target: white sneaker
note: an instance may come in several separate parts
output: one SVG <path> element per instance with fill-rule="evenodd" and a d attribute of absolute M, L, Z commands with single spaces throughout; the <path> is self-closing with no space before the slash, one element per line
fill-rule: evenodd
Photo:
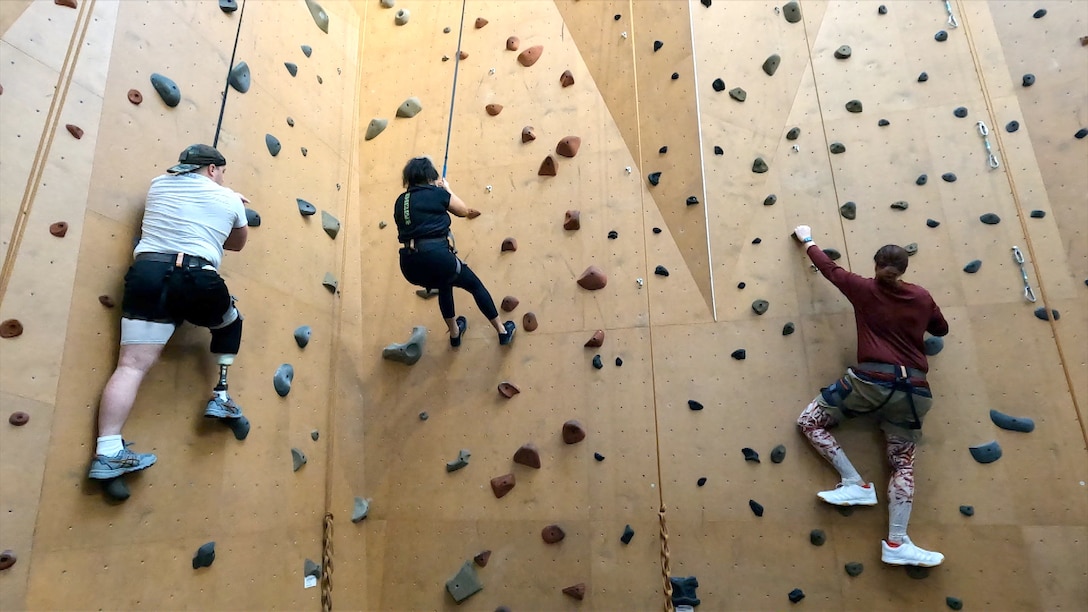
<path fill-rule="evenodd" d="M 927 567 L 934 567 L 940 565 L 945 557 L 940 553 L 923 549 L 913 544 L 909 538 L 904 535 L 903 542 L 897 547 L 891 547 L 886 540 L 882 542 L 882 561 L 887 564 L 894 565 L 907 565 Z"/>
<path fill-rule="evenodd" d="M 872 506 L 877 504 L 876 490 L 872 482 L 867 485 L 840 483 L 834 490 L 822 491 L 817 494 L 820 499 L 832 505 L 845 506 Z"/>

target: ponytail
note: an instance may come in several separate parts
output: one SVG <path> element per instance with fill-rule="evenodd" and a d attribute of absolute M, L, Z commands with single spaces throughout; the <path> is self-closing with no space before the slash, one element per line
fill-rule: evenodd
<path fill-rule="evenodd" d="M 909 256 L 906 250 L 896 245 L 886 245 L 877 251 L 874 257 L 876 268 L 875 279 L 881 284 L 887 287 L 894 287 L 900 278 L 907 270 Z"/>

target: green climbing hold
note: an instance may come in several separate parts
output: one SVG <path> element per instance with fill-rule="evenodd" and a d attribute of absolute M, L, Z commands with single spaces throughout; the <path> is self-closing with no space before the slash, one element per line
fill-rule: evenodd
<path fill-rule="evenodd" d="M 251 74 L 247 63 L 243 61 L 238 63 L 230 72 L 228 79 L 228 83 L 235 89 L 241 93 L 246 93 L 249 89 L 251 85 Z"/>
<path fill-rule="evenodd" d="M 841 258 L 841 252 L 836 249 L 832 248 L 826 248 L 821 250 L 826 254 L 830 260 L 835 261 Z"/>
<path fill-rule="evenodd" d="M 338 289 L 338 282 L 335 276 L 331 272 L 327 272 L 323 278 L 322 285 L 326 287 L 331 293 L 335 293 Z"/>
<path fill-rule="evenodd" d="M 810 541 L 813 545 L 817 546 L 821 546 L 825 543 L 827 538 L 825 532 L 819 529 L 813 529 L 810 533 Z"/>
<path fill-rule="evenodd" d="M 412 96 L 405 100 L 398 108 L 396 112 L 396 117 L 407 118 L 411 118 L 417 115 L 422 109 L 421 101 L 416 97 Z"/>
<path fill-rule="evenodd" d="M 265 140 L 267 148 L 270 154 L 274 157 L 278 155 L 281 150 L 281 143 L 276 137 L 271 134 L 266 134 Z"/>
<path fill-rule="evenodd" d="M 328 212 L 323 210 L 321 215 L 322 219 L 322 228 L 330 237 L 334 239 L 336 238 L 341 227 L 339 220 Z"/>
<path fill-rule="evenodd" d="M 919 248 L 917 243 L 910 243 L 904 246 L 904 250 L 907 252 L 908 256 L 912 256 L 916 254 Z"/>
<path fill-rule="evenodd" d="M 861 113 L 863 110 L 863 103 L 859 100 L 855 99 L 847 102 L 845 106 L 846 110 L 852 113 Z"/>
<path fill-rule="evenodd" d="M 949 596 L 946 599 L 946 604 L 950 609 L 958 611 L 963 609 L 963 602 L 960 598 Z"/>
<path fill-rule="evenodd" d="M 839 210 L 842 217 L 849 220 L 855 220 L 857 215 L 856 202 L 848 201 L 841 206 Z"/>
<path fill-rule="evenodd" d="M 795 140 L 799 137 L 800 133 L 799 127 L 793 127 L 788 131 L 786 135 L 786 139 L 791 141 Z"/>
<path fill-rule="evenodd" d="M 471 560 L 467 560 L 462 566 L 456 575 L 446 582 L 446 589 L 456 602 L 459 603 L 483 589 L 483 586 L 479 579 Z"/>
<path fill-rule="evenodd" d="M 907 210 L 909 207 L 909 203 L 905 201 L 896 201 L 890 205 L 891 208 L 897 210 Z"/>
<path fill-rule="evenodd" d="M 769 302 L 765 300 L 759 299 L 754 301 L 751 305 L 752 310 L 758 315 L 762 315 L 768 311 L 769 307 Z"/>
<path fill-rule="evenodd" d="M 755 173 L 766 173 L 769 169 L 768 165 L 762 157 L 758 157 L 753 161 L 752 171 Z"/>
<path fill-rule="evenodd" d="M 374 118 L 369 123 L 365 135 L 365 140 L 367 141 L 371 140 L 380 134 L 388 125 L 388 120 L 383 118 Z"/>
<path fill-rule="evenodd" d="M 994 225 L 1000 223 L 1000 218 L 997 214 L 993 213 L 987 213 L 979 217 L 980 221 L 985 224 Z"/>
<path fill-rule="evenodd" d="M 856 577 L 862 573 L 864 568 L 862 563 L 858 562 L 848 562 L 844 568 L 846 573 L 852 577 Z"/>
<path fill-rule="evenodd" d="M 744 102 L 746 98 L 746 91 L 739 87 L 737 87 L 730 90 L 729 93 L 730 97 L 740 102 Z"/>
<path fill-rule="evenodd" d="M 834 142 L 830 144 L 829 149 L 832 154 L 838 154 L 845 153 L 846 149 L 845 145 L 840 142 Z"/>
<path fill-rule="evenodd" d="M 787 322 L 783 327 L 782 331 L 782 335 L 785 336 L 792 335 L 795 331 L 795 324 L 792 322 Z"/>
<path fill-rule="evenodd" d="M 782 7 L 783 16 L 788 23 L 796 23 L 800 21 L 802 17 L 799 4 L 795 1 L 790 1 Z"/>

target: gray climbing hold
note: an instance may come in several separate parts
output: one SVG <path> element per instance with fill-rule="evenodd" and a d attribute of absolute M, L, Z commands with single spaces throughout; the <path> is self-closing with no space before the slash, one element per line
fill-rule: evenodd
<path fill-rule="evenodd" d="M 929 576 L 930 568 L 919 566 L 905 566 L 905 572 L 911 579 L 920 580 L 927 578 Z"/>
<path fill-rule="evenodd" d="M 846 45 L 841 45 L 834 53 L 834 57 L 838 59 L 846 59 L 852 56 L 852 51 L 850 46 Z"/>
<path fill-rule="evenodd" d="M 962 270 L 967 273 L 972 274 L 976 273 L 980 268 L 982 264 L 981 260 L 976 259 L 968 263 Z"/>
<path fill-rule="evenodd" d="M 845 106 L 846 110 L 852 113 L 861 113 L 863 110 L 863 105 L 861 101 L 856 99 L 854 99 L 847 102 Z"/>
<path fill-rule="evenodd" d="M 123 477 L 116 477 L 103 482 L 103 487 L 107 496 L 114 500 L 121 501 L 127 500 L 131 495 Z"/>
<path fill-rule="evenodd" d="M 917 243 L 909 243 L 902 248 L 907 252 L 908 256 L 912 256 L 918 253 L 919 247 Z"/>
<path fill-rule="evenodd" d="M 799 137 L 800 133 L 799 127 L 794 127 L 787 131 L 786 139 L 791 141 L 795 140 Z"/>
<path fill-rule="evenodd" d="M 620 538 L 622 543 L 629 544 L 635 534 L 633 529 L 629 524 L 625 526 L 624 531 Z"/>
<path fill-rule="evenodd" d="M 923 71 L 919 75 L 917 79 L 918 82 L 924 82 L 928 81 L 929 76 L 928 76 L 927 72 Z"/>
<path fill-rule="evenodd" d="M 782 335 L 785 336 L 792 335 L 795 331 L 795 324 L 792 322 L 787 322 L 783 327 L 782 331 Z"/>
<path fill-rule="evenodd" d="M 198 569 L 202 567 L 207 567 L 211 566 L 215 559 L 215 541 L 210 541 L 199 547 L 193 558 L 192 563 L 193 569 Z"/>
<path fill-rule="evenodd" d="M 768 165 L 762 157 L 757 157 L 754 161 L 752 167 L 752 171 L 755 173 L 766 173 L 769 169 Z"/>
<path fill-rule="evenodd" d="M 783 462 L 786 455 L 786 446 L 779 444 L 773 448 L 770 454 L 771 461 L 776 464 L 779 464 Z"/>
<path fill-rule="evenodd" d="M 712 82 L 712 87 L 716 92 L 720 92 L 726 90 L 726 86 L 723 80 L 718 78 Z"/>
<path fill-rule="evenodd" d="M 826 256 L 833 261 L 836 261 L 842 257 L 841 253 L 837 249 L 831 248 L 826 248 L 822 250 Z"/>
<path fill-rule="evenodd" d="M 649 183 L 654 186 L 657 186 L 659 183 L 662 172 L 654 172 L 649 174 L 647 178 Z"/>
<path fill-rule="evenodd" d="M 950 172 L 942 174 L 942 180 L 951 183 L 957 181 L 957 176 L 953 173 Z"/>
<path fill-rule="evenodd" d="M 968 113 L 968 109 L 962 106 L 956 108 L 953 112 L 954 116 L 959 118 L 963 118 L 967 117 Z"/>
<path fill-rule="evenodd" d="M 752 310 L 758 315 L 766 313 L 769 308 L 769 302 L 763 299 L 759 299 L 754 301 L 751 305 Z"/>
<path fill-rule="evenodd" d="M 246 211 L 247 225 L 250 227 L 259 227 L 261 224 L 261 219 L 260 214 L 250 208 L 246 208 L 245 211 Z"/>
<path fill-rule="evenodd" d="M 878 122 L 878 126 L 883 127 L 890 125 L 890 122 L 886 119 L 881 118 Z"/>
<path fill-rule="evenodd" d="M 351 519 L 352 523 L 358 523 L 365 519 L 368 516 L 370 501 L 360 497 L 354 497 L 353 513 Z"/>
<path fill-rule="evenodd" d="M 418 417 L 421 421 L 425 421 L 429 419 L 429 415 L 427 411 L 423 411 L 419 413 Z"/>
<path fill-rule="evenodd" d="M 427 328 L 423 326 L 414 326 L 410 338 L 404 343 L 396 344 L 398 343 L 391 344 L 383 349 L 382 358 L 402 363 L 408 365 L 412 365 L 419 361 L 422 355 L 426 340 Z"/>
<path fill-rule="evenodd" d="M 446 583 L 446 589 L 456 602 L 460 603 L 471 596 L 480 591 L 483 587 L 476 572 L 472 561 L 469 560 L 465 562 L 456 575 L 449 579 Z"/>
<path fill-rule="evenodd" d="M 458 454 L 457 458 L 451 461 L 446 463 L 446 471 L 449 473 L 462 469 L 468 465 L 471 454 L 469 450 L 465 449 L 461 449 Z"/>
<path fill-rule="evenodd" d="M 221 419 L 221 422 L 229 428 L 237 440 L 245 440 L 251 428 L 249 420 L 244 415 L 236 418 L 229 418 Z"/>
<path fill-rule="evenodd" d="M 1032 419 L 1025 417 L 1015 417 L 1005 414 L 991 408 L 989 412 L 991 421 L 1000 428 L 1008 430 L 1029 433 L 1033 431 L 1035 427 L 1035 423 Z"/>
<path fill-rule="evenodd" d="M 748 461 L 756 463 L 760 463 L 758 452 L 751 448 L 747 447 L 742 448 L 742 453 L 745 461 Z"/>
<path fill-rule="evenodd" d="M 157 73 L 153 73 L 150 78 L 153 87 L 167 106 L 171 107 L 175 107 L 180 103 L 181 97 L 180 89 L 174 81 L 167 77 Z"/>
<path fill-rule="evenodd" d="M 934 37 L 936 41 L 941 42 L 947 41 L 948 34 L 945 30 L 941 30 L 936 33 Z"/>
<path fill-rule="evenodd" d="M 1045 210 L 1035 209 L 1030 212 L 1029 216 L 1032 218 L 1039 219 L 1045 218 L 1046 214 Z"/>
<path fill-rule="evenodd" d="M 786 21 L 790 23 L 796 23 L 800 21 L 802 17 L 799 4 L 795 1 L 790 1 L 782 7 L 782 12 Z"/>
<path fill-rule="evenodd" d="M 326 211 L 323 210 L 321 215 L 322 221 L 322 228 L 331 238 L 335 239 L 340 231 L 341 225 L 337 218 Z"/>
<path fill-rule="evenodd" d="M 939 226 L 940 222 L 933 219 L 927 219 L 926 221 L 926 225 L 931 228 L 935 228 Z"/>
<path fill-rule="evenodd" d="M 1028 73 L 1023 75 L 1022 80 L 1022 86 L 1027 87 L 1031 87 L 1035 82 L 1036 78 L 1032 73 Z"/>
<path fill-rule="evenodd" d="M 311 431 L 310 436 L 313 441 L 317 441 L 319 439 L 320 435 L 319 431 L 316 429 L 312 430 Z"/>
<path fill-rule="evenodd" d="M 291 451 L 293 466 L 293 471 L 296 472 L 304 465 L 307 463 L 307 459 L 305 455 L 302 451 L 297 448 L 292 448 Z"/>
<path fill-rule="evenodd" d="M 890 205 L 891 208 L 897 210 L 907 210 L 909 207 L 909 203 L 905 201 L 896 201 Z"/>
<path fill-rule="evenodd" d="M 297 76 L 297 71 L 298 69 L 296 64 L 291 62 L 285 62 L 284 64 L 287 70 L 290 74 L 293 77 Z"/>
<path fill-rule="evenodd" d="M 737 349 L 731 353 L 731 357 L 736 360 L 746 360 L 746 349 Z"/>
<path fill-rule="evenodd" d="M 251 85 L 251 74 L 247 63 L 243 61 L 238 63 L 230 72 L 228 78 L 228 84 L 241 93 L 246 93 L 249 89 Z"/>
<path fill-rule="evenodd" d="M 329 21 L 329 16 L 321 6 L 313 0 L 305 0 L 308 8 L 316 24 L 323 32 L 328 33 Z"/>
<path fill-rule="evenodd" d="M 306 216 L 310 216 L 315 214 L 317 210 L 315 206 L 307 201 L 300 198 L 296 198 L 298 209 L 301 215 Z"/>
<path fill-rule="evenodd" d="M 829 149 L 832 154 L 839 154 L 844 153 L 846 149 L 845 145 L 840 142 L 834 142 L 830 144 Z"/>
<path fill-rule="evenodd" d="M 862 563 L 858 562 L 850 562 L 845 564 L 844 568 L 846 573 L 852 577 L 857 577 L 862 573 L 864 568 Z"/>
<path fill-rule="evenodd" d="M 857 212 L 856 207 L 856 202 L 848 201 L 839 208 L 841 216 L 849 220 L 853 220 L 856 219 Z"/>
<path fill-rule="evenodd" d="M 967 505 L 960 505 L 959 508 L 959 512 L 963 515 L 969 517 L 973 516 L 975 512 L 973 506 Z"/>
<path fill-rule="evenodd" d="M 780 54 L 773 54 L 767 58 L 762 65 L 763 71 L 769 76 L 773 76 L 779 67 L 781 60 Z"/>
<path fill-rule="evenodd" d="M 422 109 L 421 101 L 416 97 L 412 96 L 405 100 L 398 108 L 396 112 L 396 116 L 404 118 L 411 118 L 417 115 Z"/>
<path fill-rule="evenodd" d="M 307 576 L 320 579 L 322 572 L 321 565 L 307 558 L 304 561 L 304 577 Z"/>
<path fill-rule="evenodd" d="M 306 57 L 310 57 L 312 53 L 312 47 L 308 45 L 301 45 L 301 49 L 304 54 Z"/>
<path fill-rule="evenodd" d="M 395 14 L 394 23 L 398 26 L 402 26 L 408 23 L 411 15 L 409 10 L 403 8 L 398 10 Z"/>
<path fill-rule="evenodd" d="M 365 135 L 365 140 L 371 140 L 380 134 L 388 125 L 388 120 L 383 118 L 374 118 L 368 124 Z"/>
<path fill-rule="evenodd" d="M 963 602 L 960 598 L 949 596 L 946 599 L 946 604 L 950 609 L 958 611 L 963 609 Z M 1046 12 L 1042 8 L 1041 11 Z"/>
<path fill-rule="evenodd" d="M 289 126 L 290 127 L 294 127 L 295 123 L 294 119 L 292 117 L 288 116 L 287 118 L 286 116 L 286 122 Z"/>
<path fill-rule="evenodd" d="M 735 87 L 729 91 L 729 95 L 734 99 L 741 102 L 744 102 L 746 98 L 746 91 L 739 87 Z"/>
<path fill-rule="evenodd" d="M 381 0 L 380 4 L 384 8 L 393 8 L 395 5 L 395 0 Z"/>
<path fill-rule="evenodd" d="M 219 0 L 219 6 L 221 10 L 225 13 L 232 13 L 238 9 L 237 0 Z"/>
<path fill-rule="evenodd" d="M 770 206 L 774 205 L 777 201 L 777 197 L 775 194 L 771 194 L 764 198 L 763 205 L 766 206 Z"/>
<path fill-rule="evenodd" d="M 973 458 L 980 463 L 986 464 L 991 463 L 999 459 L 1002 455 L 1002 451 L 1000 446 L 996 440 L 988 443 L 970 447 L 970 452 Z"/>
<path fill-rule="evenodd" d="M 764 507 L 759 503 L 754 500 L 749 499 L 749 506 L 753 513 L 758 517 L 762 517 L 764 513 Z"/>
<path fill-rule="evenodd" d="M 827 539 L 826 535 L 824 531 L 819 529 L 813 529 L 810 533 L 810 541 L 813 545 L 817 546 L 821 546 L 825 543 Z"/>
<path fill-rule="evenodd" d="M 991 225 L 995 225 L 1000 223 L 1001 219 L 997 214 L 993 213 L 987 213 L 979 217 L 980 221 L 985 224 Z"/>
<path fill-rule="evenodd" d="M 920 185 L 918 186 L 925 185 L 928 181 L 928 175 L 926 174 L 920 174 L 916 180 L 916 185 Z"/>
<path fill-rule="evenodd" d="M 934 356 L 940 353 L 944 347 L 944 342 L 943 338 L 935 336 L 930 336 L 924 340 L 924 353 L 928 356 Z"/>
<path fill-rule="evenodd" d="M 1010 133 L 1016 132 L 1020 126 L 1018 121 L 1014 120 L 1007 123 L 1005 127 L 1006 131 Z"/>
<path fill-rule="evenodd" d="M 281 364 L 274 374 L 273 382 L 275 390 L 279 396 L 283 397 L 287 396 L 291 389 L 294 374 L 294 370 L 292 364 Z"/>
<path fill-rule="evenodd" d="M 305 348 L 308 344 L 312 335 L 312 327 L 305 325 L 295 329 L 293 335 L 297 345 L 301 348 Z"/>
<path fill-rule="evenodd" d="M 304 157 L 308 155 L 308 149 L 305 147 L 301 147 L 300 150 L 302 154 Z"/>
<path fill-rule="evenodd" d="M 888 9 L 887 9 L 886 5 L 881 4 L 878 8 L 878 14 L 882 15 L 887 14 Z"/>
<path fill-rule="evenodd" d="M 265 142 L 269 152 L 273 157 L 277 156 L 281 149 L 281 143 L 276 137 L 271 134 L 266 134 L 265 138 Z"/>

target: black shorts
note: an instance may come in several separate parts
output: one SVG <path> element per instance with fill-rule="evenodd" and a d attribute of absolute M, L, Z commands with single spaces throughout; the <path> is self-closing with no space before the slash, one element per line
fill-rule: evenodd
<path fill-rule="evenodd" d="M 184 321 L 200 326 L 213 328 L 218 327 L 234 313 L 233 302 L 226 284 L 214 268 L 203 269 L 196 267 L 179 268 L 168 262 L 146 261 L 135 261 L 125 276 L 125 288 L 122 303 L 123 318 L 178 325 Z"/>

